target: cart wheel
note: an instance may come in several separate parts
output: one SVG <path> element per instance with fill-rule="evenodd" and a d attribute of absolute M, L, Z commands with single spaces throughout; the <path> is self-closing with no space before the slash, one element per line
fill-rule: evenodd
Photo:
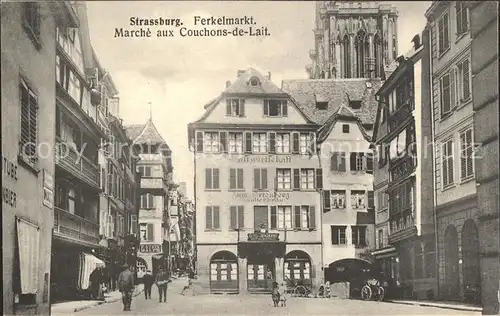
<path fill-rule="evenodd" d="M 298 297 L 302 297 L 306 296 L 307 292 L 306 288 L 304 286 L 298 285 L 300 286 L 295 287 L 293 294 L 293 296 Z"/>
<path fill-rule="evenodd" d="M 364 285 L 361 290 L 361 298 L 364 300 L 370 300 L 372 296 L 372 291 L 369 285 Z"/>
<path fill-rule="evenodd" d="M 378 299 L 379 301 L 383 301 L 385 294 L 385 289 L 383 287 L 379 286 L 378 289 Z"/>

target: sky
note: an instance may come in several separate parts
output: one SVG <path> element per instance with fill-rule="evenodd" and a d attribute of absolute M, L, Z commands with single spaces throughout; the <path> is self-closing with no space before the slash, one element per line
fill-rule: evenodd
<path fill-rule="evenodd" d="M 314 45 L 315 2 L 299 1 L 217 1 L 88 1 L 87 6 L 91 41 L 101 64 L 110 74 L 119 92 L 120 104 L 120 116 L 126 124 L 144 124 L 150 116 L 149 101 L 154 123 L 172 150 L 175 182 L 187 182 L 187 198 L 193 198 L 193 157 L 188 145 L 187 124 L 198 119 L 204 112 L 203 105 L 217 96 L 224 90 L 226 81 L 235 81 L 237 70 L 252 67 L 264 74 L 271 72 L 271 80 L 280 87 L 283 79 L 306 79 L 305 66 L 311 63 L 307 53 Z M 115 38 L 115 28 L 134 29 L 139 27 L 130 27 L 129 21 L 132 16 L 144 19 L 157 18 L 179 18 L 187 28 L 193 27 L 194 17 L 246 16 L 254 16 L 256 27 L 267 27 L 271 35 L 266 37 L 187 37 Z M 412 46 L 411 39 L 424 28 L 426 22 L 424 14 L 432 1 L 386 1 L 396 6 L 399 12 L 398 25 L 398 54 L 405 54 Z M 162 27 L 152 27 L 153 32 Z"/>

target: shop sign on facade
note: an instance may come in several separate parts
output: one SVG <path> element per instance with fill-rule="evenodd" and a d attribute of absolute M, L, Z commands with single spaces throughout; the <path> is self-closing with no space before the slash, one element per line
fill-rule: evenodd
<path fill-rule="evenodd" d="M 53 175 L 46 170 L 44 168 L 43 173 L 43 205 L 47 206 L 47 207 L 51 208 L 53 207 L 54 187 L 54 182 Z"/>
<path fill-rule="evenodd" d="M 285 192 L 254 192 L 250 193 L 242 192 L 237 192 L 233 194 L 233 199 L 238 200 L 242 200 L 246 202 L 255 203 L 282 203 L 288 201 L 291 197 L 291 193 Z"/>
<path fill-rule="evenodd" d="M 144 253 L 161 253 L 162 251 L 162 246 L 159 244 L 141 244 L 139 248 L 139 252 Z"/>

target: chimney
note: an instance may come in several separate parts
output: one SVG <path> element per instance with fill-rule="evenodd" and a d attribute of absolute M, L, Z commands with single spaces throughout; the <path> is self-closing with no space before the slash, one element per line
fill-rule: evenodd
<path fill-rule="evenodd" d="M 246 70 L 238 70 L 237 73 L 237 77 L 239 77 L 246 72 L 244 71 Z"/>
<path fill-rule="evenodd" d="M 227 88 L 231 85 L 231 81 L 226 81 L 226 88 Z"/>
<path fill-rule="evenodd" d="M 271 72 L 268 72 L 268 80 L 271 80 Z"/>

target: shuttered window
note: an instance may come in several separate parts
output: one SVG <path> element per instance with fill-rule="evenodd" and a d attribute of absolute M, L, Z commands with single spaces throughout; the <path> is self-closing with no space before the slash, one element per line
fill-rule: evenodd
<path fill-rule="evenodd" d="M 198 131 L 197 133 L 196 131 L 196 152 L 203 152 L 204 145 L 203 132 Z"/>
<path fill-rule="evenodd" d="M 38 156 L 36 151 L 37 147 L 38 109 L 38 99 L 36 95 L 23 80 L 21 80 L 20 87 L 21 118 L 21 123 L 20 140 L 19 144 L 21 157 L 27 164 L 33 165 L 37 162 Z"/>
<path fill-rule="evenodd" d="M 260 168 L 254 169 L 254 189 L 257 190 L 268 190 L 268 186 L 267 169 Z"/>
<path fill-rule="evenodd" d="M 137 215 L 133 214 L 131 214 L 130 217 L 130 223 L 129 232 L 132 234 L 136 234 L 137 232 Z"/>
<path fill-rule="evenodd" d="M 447 12 L 439 19 L 438 24 L 438 44 L 439 54 L 443 54 L 450 46 L 450 42 L 449 37 L 450 39 L 449 31 L 450 33 L 449 26 L 449 13 Z"/>
<path fill-rule="evenodd" d="M 226 102 L 226 116 L 239 117 L 244 117 L 245 115 L 245 100 L 243 99 L 227 99 Z"/>
<path fill-rule="evenodd" d="M 254 229 L 258 229 L 262 227 L 268 227 L 269 222 L 268 215 L 268 207 L 266 206 L 254 206 Z M 275 206 L 270 206 L 272 211 L 274 207 L 274 212 L 276 212 L 275 208 L 277 208 Z M 276 228 L 276 225 L 272 226 L 271 224 L 271 228 Z M 273 220 L 271 215 L 271 221 Z"/>
<path fill-rule="evenodd" d="M 331 195 L 329 190 L 326 190 L 322 192 L 323 202 L 323 212 L 325 213 L 330 211 L 331 209 Z"/>
<path fill-rule="evenodd" d="M 454 166 L 453 147 L 454 142 L 452 138 L 442 144 L 442 187 L 448 187 L 454 183 Z"/>
<path fill-rule="evenodd" d="M 472 128 L 470 128 L 460 133 L 460 147 L 461 149 L 460 162 L 461 178 L 462 180 L 470 178 L 474 175 L 474 161 L 473 163 L 474 156 L 474 152 L 472 132 Z"/>
<path fill-rule="evenodd" d="M 456 94 L 455 73 L 455 69 L 452 69 L 440 79 L 440 90 L 441 96 L 440 100 L 441 106 L 441 115 L 442 117 L 446 115 L 451 112 L 451 110 L 455 107 L 456 99 Z"/>
<path fill-rule="evenodd" d="M 205 189 L 209 189 L 216 190 L 220 188 L 219 183 L 219 169 L 217 168 L 206 168 L 205 171 Z"/>
<path fill-rule="evenodd" d="M 231 168 L 229 174 L 229 188 L 233 190 L 238 189 L 244 189 L 243 170 L 242 168 Z"/>
<path fill-rule="evenodd" d="M 346 226 L 331 226 L 331 240 L 333 245 L 346 244 L 347 244 L 346 237 Z"/>
<path fill-rule="evenodd" d="M 244 228 L 244 206 L 230 206 L 230 228 L 233 229 L 240 229 Z"/>
<path fill-rule="evenodd" d="M 219 206 L 206 206 L 206 230 L 216 230 L 220 229 L 220 219 Z"/>
<path fill-rule="evenodd" d="M 24 2 L 23 21 L 23 25 L 26 29 L 29 35 L 33 40 L 38 48 L 40 44 L 40 24 L 41 22 L 40 7 L 39 3 L 33 2 Z"/>
<path fill-rule="evenodd" d="M 17 234 L 19 262 L 19 283 L 16 287 L 15 292 L 20 295 L 20 301 L 27 298 L 25 295 L 32 295 L 37 293 L 39 282 L 38 278 L 39 272 L 39 251 L 40 247 L 39 238 L 39 227 L 36 225 L 24 220 L 17 218 Z M 35 299 L 32 297 L 28 297 L 28 299 Z"/>
<path fill-rule="evenodd" d="M 295 133 L 297 132 L 293 133 L 292 134 L 292 153 L 295 154 L 299 154 L 300 152 L 300 141 L 299 137 L 300 137 L 299 133 Z"/>
<path fill-rule="evenodd" d="M 346 153 L 342 152 L 333 152 L 331 157 L 330 166 L 330 170 L 335 171 L 346 171 Z"/>

